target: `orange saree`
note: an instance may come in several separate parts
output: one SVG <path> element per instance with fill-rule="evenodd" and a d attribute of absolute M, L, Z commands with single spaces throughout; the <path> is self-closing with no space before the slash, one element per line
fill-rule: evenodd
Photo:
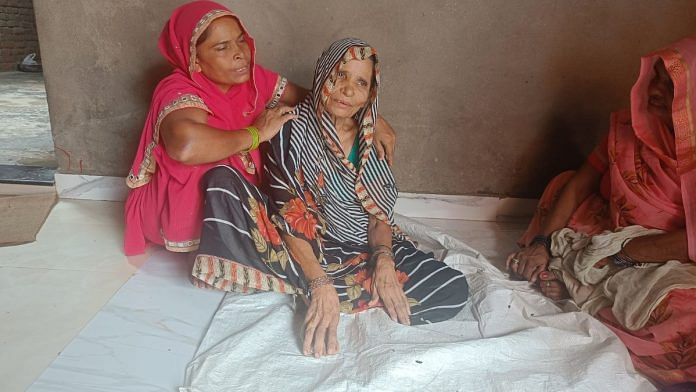
<path fill-rule="evenodd" d="M 589 163 L 603 175 L 599 192 L 590 196 L 576 209 L 567 225 L 574 230 L 592 234 L 632 225 L 671 231 L 687 228 L 689 259 L 696 262 L 696 129 L 693 122 L 696 111 L 696 37 L 689 37 L 642 58 L 640 75 L 631 92 L 631 110 L 612 113 L 609 134 L 588 159 Z M 639 331 L 630 331 L 619 324 L 609 307 L 600 311 L 596 316 L 619 336 L 627 347 L 637 369 L 660 386 L 696 380 L 696 289 L 672 290 L 653 312 L 649 322 Z M 655 74 L 654 67 L 659 58 L 663 61 L 674 85 L 674 96 L 672 110 L 673 132 L 656 117 L 648 112 L 648 87 Z M 540 224 L 554 203 L 563 187 L 572 176 L 572 172 L 565 172 L 555 178 L 547 187 L 540 201 L 538 210 L 520 244 L 528 244 L 540 228 Z"/>

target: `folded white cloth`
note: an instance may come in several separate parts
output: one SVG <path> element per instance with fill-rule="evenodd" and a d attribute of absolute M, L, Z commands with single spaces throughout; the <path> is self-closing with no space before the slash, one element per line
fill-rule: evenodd
<path fill-rule="evenodd" d="M 610 263 L 600 268 L 594 267 L 597 262 L 619 252 L 624 242 L 638 237 L 663 233 L 663 231 L 636 226 L 629 226 L 614 232 L 608 231 L 598 235 L 591 236 L 565 228 L 552 234 L 551 249 L 552 258 L 549 267 L 565 284 L 574 302 L 583 310 L 593 315 L 603 308 L 610 307 L 617 320 L 628 330 L 638 330 L 644 327 L 652 312 L 671 290 L 677 289 L 696 288 L 696 265 L 692 263 L 684 264 L 674 260 L 663 263 L 643 263 L 639 267 L 623 268 Z"/>

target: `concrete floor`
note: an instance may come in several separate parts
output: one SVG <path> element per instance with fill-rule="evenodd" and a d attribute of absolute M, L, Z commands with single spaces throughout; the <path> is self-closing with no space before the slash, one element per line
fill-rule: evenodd
<path fill-rule="evenodd" d="M 0 165 L 38 166 L 52 168 L 57 167 L 51 133 L 44 81 L 42 73 L 6 72 L 0 72 Z"/>

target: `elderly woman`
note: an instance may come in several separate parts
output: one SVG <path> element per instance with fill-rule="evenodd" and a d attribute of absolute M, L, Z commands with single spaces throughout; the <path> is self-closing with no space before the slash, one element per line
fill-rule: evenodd
<path fill-rule="evenodd" d="M 689 37 L 642 58 L 640 75 L 631 92 L 631 110 L 613 113 L 608 136 L 594 151 L 579 171 L 563 173 L 551 182 L 542 196 L 537 213 L 520 243 L 524 248 L 507 258 L 510 271 L 533 282 L 541 281 L 541 292 L 555 300 L 569 295 L 566 287 L 547 270 L 550 258 L 549 235 L 565 227 L 596 237 L 595 245 L 602 240 L 597 235 L 606 230 L 613 231 L 633 225 L 662 230 L 658 234 L 641 236 L 623 242 L 619 251 L 593 265 L 598 269 L 612 265 L 624 268 L 634 268 L 642 263 L 666 263 L 673 259 L 685 264 L 696 262 L 696 129 L 693 122 L 696 114 L 695 98 L 696 84 L 693 73 L 696 69 L 696 37 Z M 618 315 L 609 308 L 602 309 L 595 315 L 616 332 L 629 349 L 636 367 L 661 385 L 696 380 L 696 291 L 696 282 L 685 283 L 662 298 L 646 298 L 658 304 L 643 327 L 638 330 L 631 330 L 617 322 Z M 629 287 L 618 287 L 619 293 Z M 651 290 L 646 281 L 644 290 Z"/>
<path fill-rule="evenodd" d="M 468 298 L 468 285 L 462 274 L 419 250 L 399 230 L 392 217 L 397 191 L 389 165 L 377 158 L 373 143 L 379 88 L 379 64 L 375 50 L 366 43 L 356 39 L 343 39 L 332 44 L 317 61 L 312 94 L 296 107 L 293 117 L 273 139 L 266 153 L 267 198 L 262 191 L 247 181 L 239 170 L 223 165 L 208 172 L 204 181 L 206 189 L 206 209 L 200 249 L 193 270 L 194 277 L 219 289 L 234 291 L 264 290 L 307 295 L 310 301 L 305 320 L 304 354 L 319 356 L 336 353 L 339 349 L 336 334 L 340 312 L 352 313 L 376 306 L 383 307 L 393 320 L 406 325 L 436 322 L 451 318 L 461 310 Z"/>
<path fill-rule="evenodd" d="M 181 6 L 173 11 L 160 36 L 159 47 L 162 54 L 174 68 L 173 72 L 159 83 L 155 91 L 136 155 L 127 182 L 131 190 L 126 205 L 125 251 L 128 256 L 143 253 L 149 241 L 176 252 L 190 252 L 198 247 L 202 220 L 203 200 L 199 179 L 212 167 L 222 164 L 236 168 L 250 184 L 259 185 L 263 177 L 263 163 L 258 145 L 274 136 L 285 122 L 294 117 L 287 112 L 305 97 L 309 92 L 255 62 L 255 42 L 237 17 L 225 7 L 210 1 L 196 1 Z M 390 160 L 393 147 L 393 132 L 386 122 L 381 121 L 377 129 L 382 142 L 377 143 L 378 151 Z"/>

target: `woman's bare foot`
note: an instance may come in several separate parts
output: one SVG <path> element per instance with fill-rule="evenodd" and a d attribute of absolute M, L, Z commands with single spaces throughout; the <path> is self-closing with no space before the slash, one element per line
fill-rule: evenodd
<path fill-rule="evenodd" d="M 565 286 L 561 281 L 556 278 L 555 274 L 548 271 L 544 271 L 539 275 L 540 279 L 539 283 L 542 294 L 555 301 L 571 298 Z"/>

